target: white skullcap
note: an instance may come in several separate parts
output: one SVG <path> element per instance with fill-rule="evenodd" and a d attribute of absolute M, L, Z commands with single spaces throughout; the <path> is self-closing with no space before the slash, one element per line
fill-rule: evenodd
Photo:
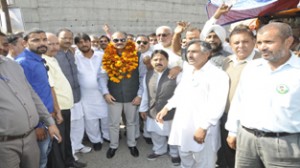
<path fill-rule="evenodd" d="M 209 33 L 213 32 L 211 31 L 215 32 L 223 44 L 225 42 L 226 38 L 226 31 L 222 26 L 218 25 L 212 25 L 210 26 L 206 29 L 207 30 L 201 32 L 200 39 L 204 41 L 205 41 L 205 40 Z"/>

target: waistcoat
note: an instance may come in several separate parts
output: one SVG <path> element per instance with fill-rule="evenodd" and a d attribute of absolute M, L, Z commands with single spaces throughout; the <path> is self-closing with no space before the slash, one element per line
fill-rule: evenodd
<path fill-rule="evenodd" d="M 159 75 L 152 70 L 147 72 L 146 77 L 146 84 L 148 92 L 149 108 L 149 113 L 148 113 L 151 118 L 155 119 L 156 115 L 167 103 L 168 99 L 169 99 L 173 96 L 176 85 L 177 87 L 176 79 L 168 79 L 169 69 L 166 69 L 159 80 L 158 85 L 157 84 L 157 76 Z M 166 120 L 172 120 L 174 116 L 175 110 L 176 109 L 171 109 L 168 113 L 163 119 Z"/>

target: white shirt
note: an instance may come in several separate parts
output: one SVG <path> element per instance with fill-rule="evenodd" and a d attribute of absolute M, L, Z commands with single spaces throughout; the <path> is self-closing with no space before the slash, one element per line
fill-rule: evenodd
<path fill-rule="evenodd" d="M 191 68 L 186 69 L 182 76 L 181 82 L 178 85 L 172 98 L 168 102 L 166 106 L 169 109 L 176 108 L 176 112 L 173 121 L 172 129 L 170 134 L 169 141 L 169 145 L 176 145 L 180 146 L 182 151 L 189 151 L 198 152 L 202 150 L 205 144 L 198 144 L 193 138 L 195 131 L 199 128 L 207 129 L 207 136 L 214 136 L 214 142 L 212 142 L 214 151 L 217 151 L 220 146 L 219 141 L 219 127 L 218 122 L 223 113 L 225 107 L 229 85 L 229 79 L 226 73 L 213 65 L 209 61 L 199 70 L 195 70 Z"/>
<path fill-rule="evenodd" d="M 245 62 L 249 63 L 247 62 L 252 61 L 255 55 L 255 51 L 254 49 L 251 53 L 246 59 L 242 60 L 238 60 L 236 55 L 235 54 L 229 57 L 227 57 L 233 61 L 233 65 L 236 66 L 242 63 L 241 62 L 245 63 L 243 62 Z"/>
<path fill-rule="evenodd" d="M 182 68 L 183 64 L 183 60 L 182 60 L 181 56 L 176 55 L 171 49 L 172 48 L 166 48 L 164 47 L 159 43 L 154 46 L 154 51 L 157 50 L 163 50 L 167 52 L 169 57 L 168 62 L 169 62 L 168 66 L 170 69 L 174 67 L 178 66 Z"/>
<path fill-rule="evenodd" d="M 272 72 L 267 60 L 262 58 L 254 60 L 248 63 L 244 69 L 241 75 L 240 81 L 235 94 L 229 111 L 228 120 L 226 124 L 226 129 L 229 130 L 231 136 L 236 136 L 239 124 L 248 128 L 269 132 L 279 132 L 300 133 L 300 58 L 292 54 L 291 58 L 285 63 Z"/>
<path fill-rule="evenodd" d="M 77 66 L 78 72 L 78 80 L 80 85 L 81 95 L 81 101 L 83 108 L 84 115 L 85 115 L 87 119 L 92 119 L 103 118 L 107 117 L 107 113 L 108 109 L 107 104 L 102 95 L 102 94 L 99 89 L 98 78 L 98 77 L 102 63 L 102 59 L 103 55 L 99 52 L 95 51 L 92 57 L 91 58 L 87 58 L 83 56 L 81 52 L 76 52 L 75 55 L 75 62 Z"/>
<path fill-rule="evenodd" d="M 151 51 L 149 47 L 149 50 L 143 53 L 141 53 L 141 57 L 143 58 L 147 57 L 145 56 L 151 57 L 151 56 L 153 52 L 152 49 Z"/>
<path fill-rule="evenodd" d="M 15 60 L 14 57 L 12 57 L 9 53 L 6 57 L 14 61 Z"/>

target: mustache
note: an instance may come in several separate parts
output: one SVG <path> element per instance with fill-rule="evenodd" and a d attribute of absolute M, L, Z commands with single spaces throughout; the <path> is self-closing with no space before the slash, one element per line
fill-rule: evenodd
<path fill-rule="evenodd" d="M 190 61 L 194 61 L 194 58 L 187 57 L 187 61 L 189 62 Z"/>
<path fill-rule="evenodd" d="M 37 47 L 37 49 L 45 48 L 48 49 L 48 47 L 44 45 Z"/>
<path fill-rule="evenodd" d="M 164 65 L 161 64 L 155 64 L 155 67 L 162 66 Z"/>

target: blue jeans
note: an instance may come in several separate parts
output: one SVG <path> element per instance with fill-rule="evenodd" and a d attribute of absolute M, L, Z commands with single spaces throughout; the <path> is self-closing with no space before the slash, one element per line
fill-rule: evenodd
<path fill-rule="evenodd" d="M 38 145 L 40 150 L 40 168 L 46 168 L 47 162 L 47 158 L 49 153 L 51 149 L 51 145 L 52 143 L 50 137 L 50 136 L 47 132 L 47 137 L 46 139 L 42 141 L 38 141 Z"/>

